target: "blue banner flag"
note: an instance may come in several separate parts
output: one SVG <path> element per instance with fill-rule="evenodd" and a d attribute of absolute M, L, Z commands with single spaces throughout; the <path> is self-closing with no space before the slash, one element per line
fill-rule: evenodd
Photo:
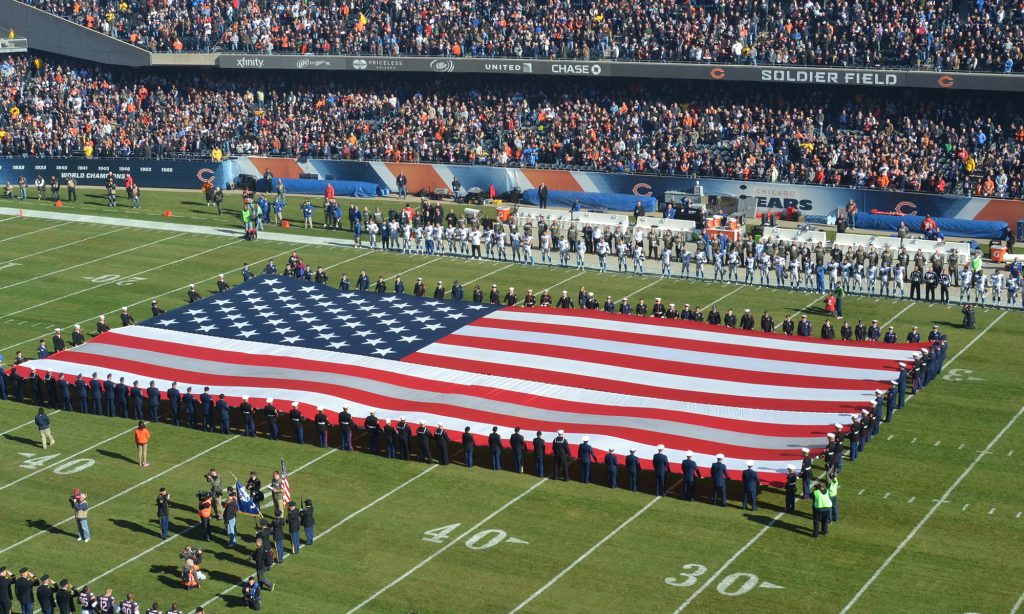
<path fill-rule="evenodd" d="M 258 504 L 253 499 L 251 495 L 244 486 L 236 478 L 236 491 L 238 494 L 238 508 L 240 513 L 252 515 L 262 515 Z"/>

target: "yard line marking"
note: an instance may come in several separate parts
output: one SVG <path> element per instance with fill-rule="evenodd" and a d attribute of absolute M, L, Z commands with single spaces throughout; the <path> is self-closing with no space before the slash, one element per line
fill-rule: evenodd
<path fill-rule="evenodd" d="M 993 515 L 993 514 L 996 510 L 996 508 L 994 507 L 989 510 L 988 515 Z"/>
<path fill-rule="evenodd" d="M 696 591 L 687 598 L 673 613 L 676 614 L 687 608 L 704 590 L 717 580 L 720 575 L 741 555 L 765 533 L 780 519 L 785 515 L 785 512 L 780 512 L 753 537 L 731 557 Z"/>
<path fill-rule="evenodd" d="M 1013 455 L 1013 450 L 1010 450 L 1007 455 L 1008 457 Z"/>
<path fill-rule="evenodd" d="M 490 272 L 466 282 L 465 285 L 468 285 L 480 280 L 490 275 L 499 273 L 509 268 L 518 263 L 510 263 L 494 271 Z"/>
<path fill-rule="evenodd" d="M 116 494 L 104 500 L 94 504 L 90 504 L 89 510 L 93 510 L 138 488 L 206 454 L 240 437 L 240 435 L 234 435 L 234 436 L 206 449 L 179 463 L 154 475 L 139 483 L 120 491 Z M 50 531 L 44 529 L 0 550 L 0 555 L 35 538 Z M 50 525 L 51 528 L 60 526 L 75 519 L 73 515 L 69 517 Z"/>
<path fill-rule="evenodd" d="M 916 496 L 912 496 L 908 501 L 908 503 L 912 503 L 916 500 Z"/>
<path fill-rule="evenodd" d="M 1018 599 L 1008 614 L 1016 614 L 1024 604 L 1024 591 Z M 1020 515 L 1018 512 L 1018 518 Z"/>
<path fill-rule="evenodd" d="M 0 243 L 19 238 L 46 231 L 52 230 L 73 223 L 70 221 L 58 224 L 55 226 L 50 226 L 25 233 L 17 235 L 12 236 L 5 239 L 0 239 Z"/>
<path fill-rule="evenodd" d="M 889 325 L 896 320 L 908 310 L 917 303 L 911 302 L 901 310 L 895 315 L 882 325 L 883 328 Z"/>
<path fill-rule="evenodd" d="M 938 442 L 937 440 L 933 447 L 938 447 L 940 445 L 941 441 L 940 439 Z"/>
<path fill-rule="evenodd" d="M 400 576 L 383 587 L 347 612 L 351 614 L 359 610 L 407 578 L 452 547 L 477 530 L 481 526 L 492 519 L 503 511 L 523 498 L 548 480 L 538 479 L 532 486 L 504 504 L 468 529 Z"/>
<path fill-rule="evenodd" d="M 62 458 L 58 461 L 50 464 L 23 476 L 4 485 L 0 486 L 0 491 L 4 490 L 19 483 L 44 471 L 51 470 L 54 466 L 75 458 L 99 446 L 109 442 L 119 437 L 121 437 L 133 431 L 135 427 L 114 435 L 100 442 L 91 445 L 67 457 Z"/>
<path fill-rule="evenodd" d="M 887 438 L 886 440 L 888 441 L 893 439 L 894 437 L 894 435 L 890 434 Z"/>
<path fill-rule="evenodd" d="M 174 539 L 187 533 L 202 523 L 196 522 L 175 533 L 165 540 L 162 540 L 138 554 L 124 561 L 82 584 L 83 586 L 95 583 L 110 574 L 144 556 Z M 291 471 L 289 475 L 297 473 L 320 459 L 337 450 L 337 448 L 332 448 L 331 450 L 323 454 L 301 466 Z M 262 506 L 267 506 L 272 504 L 272 500 L 264 502 Z M 235 435 L 230 439 L 225 441 L 220 445 L 241 436 Z M 270 486 L 268 485 L 261 489 L 269 491 Z"/>
<path fill-rule="evenodd" d="M 45 250 L 39 251 L 6 261 L 4 263 L 15 262 L 43 254 L 94 239 L 118 232 L 122 231 L 122 228 L 115 228 L 114 230 L 108 231 L 97 235 L 93 235 L 70 243 L 64 243 Z"/>
<path fill-rule="evenodd" d="M 916 442 L 918 438 L 916 436 L 915 439 L 914 437 L 910 443 L 912 444 L 916 443 Z"/>
<path fill-rule="evenodd" d="M 748 286 L 739 286 L 721 297 L 715 301 L 713 301 L 707 305 L 706 305 L 701 309 L 707 309 L 713 306 L 722 301 L 726 298 L 743 289 Z"/>
<path fill-rule="evenodd" d="M 961 511 L 966 511 L 970 504 L 968 503 L 963 506 Z"/>
<path fill-rule="evenodd" d="M 99 262 L 154 245 L 158 243 L 184 236 L 187 233 L 181 233 L 161 238 L 152 242 L 137 246 L 88 261 L 75 264 L 65 268 L 53 271 L 28 279 L 1 287 L 0 290 L 7 289 L 54 275 Z M 107 284 L 97 284 L 101 286 Z M 20 311 L 12 313 L 22 313 Z"/>
<path fill-rule="evenodd" d="M 564 576 L 586 559 L 605 543 L 640 516 L 663 497 L 655 497 L 638 511 L 624 521 L 556 575 L 539 589 L 523 601 L 512 610 L 509 614 L 514 614 L 519 611 L 543 593 Z"/>
<path fill-rule="evenodd" d="M 840 614 L 846 614 L 852 607 L 900 553 L 940 506 L 936 503 L 926 514 L 882 564 L 856 593 L 841 611 Z M 976 458 L 952 484 L 940 499 L 947 499 L 958 486 L 973 470 L 976 465 L 984 458 L 984 454 L 979 454 Z M 986 448 L 986 451 L 990 450 L 1015 423 L 1024 412 L 1024 405 L 1018 411 L 990 442 Z"/>
<path fill-rule="evenodd" d="M 867 489 L 861 489 L 858 493 L 858 495 L 862 495 L 865 491 Z"/>
<path fill-rule="evenodd" d="M 441 257 L 437 257 L 426 261 L 418 265 L 406 270 L 391 276 L 385 279 L 386 281 L 402 275 L 427 265 L 435 262 L 441 259 Z M 369 255 L 374 252 L 368 252 L 363 255 Z"/>
<path fill-rule="evenodd" d="M 965 446 L 964 442 L 963 444 L 962 442 L 958 448 L 958 450 L 962 450 Z"/>
<path fill-rule="evenodd" d="M 883 495 L 883 499 L 887 499 L 891 494 L 890 492 L 886 492 L 884 496 Z"/>
<path fill-rule="evenodd" d="M 0 436 L 6 435 L 21 428 L 34 424 L 34 417 L 33 419 L 18 426 L 12 428 L 0 433 Z M 63 411 L 58 409 L 53 411 L 46 414 L 48 416 L 52 416 L 61 411 Z"/>

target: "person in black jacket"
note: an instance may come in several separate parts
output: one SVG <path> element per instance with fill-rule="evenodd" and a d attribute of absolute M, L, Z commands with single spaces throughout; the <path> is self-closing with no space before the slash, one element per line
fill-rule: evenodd
<path fill-rule="evenodd" d="M 67 579 L 62 579 L 59 584 L 59 588 L 56 593 L 55 597 L 57 608 L 60 614 L 72 614 L 74 611 L 75 595 L 75 591 Z"/>
<path fill-rule="evenodd" d="M 15 597 L 21 607 L 23 612 L 33 612 L 35 600 L 33 589 L 40 584 L 39 579 L 29 572 L 28 568 L 21 568 L 18 577 L 14 583 Z"/>
<path fill-rule="evenodd" d="M 56 603 L 54 593 L 54 581 L 47 575 L 40 577 L 40 583 L 37 589 L 37 597 L 42 614 L 52 614 L 56 607 Z"/>
<path fill-rule="evenodd" d="M 288 528 L 289 536 L 292 548 L 292 554 L 299 554 L 300 542 L 301 512 L 297 507 L 295 501 L 289 501 L 287 505 L 287 516 L 286 520 Z"/>
<path fill-rule="evenodd" d="M 425 426 L 425 421 L 420 420 L 416 433 L 418 446 L 418 457 L 421 462 L 433 463 L 430 447 L 430 440 L 431 434 L 429 428 Z"/>
<path fill-rule="evenodd" d="M 490 452 L 492 464 L 492 470 L 496 471 L 501 469 L 501 458 L 502 448 L 501 437 L 498 433 L 498 427 L 492 427 L 492 432 L 488 437 L 488 447 Z"/>
<path fill-rule="evenodd" d="M 437 447 L 439 465 L 445 465 L 449 464 L 449 451 L 448 447 L 450 442 L 450 438 L 444 428 L 443 423 L 438 423 L 433 435 L 433 438 Z"/>
<path fill-rule="evenodd" d="M 313 541 L 315 524 L 314 509 L 313 504 L 311 499 L 307 498 L 304 502 L 304 507 L 301 511 L 301 523 L 303 528 L 304 528 L 306 540 L 306 546 L 312 545 Z"/>
<path fill-rule="evenodd" d="M 396 427 L 397 436 L 400 449 L 400 455 L 401 459 L 406 461 L 410 460 L 410 444 L 411 428 L 406 420 L 405 416 L 401 416 Z"/>
<path fill-rule="evenodd" d="M 11 611 L 12 603 L 12 590 L 14 581 L 12 572 L 5 567 L 0 567 L 0 613 L 7 613 Z"/>
<path fill-rule="evenodd" d="M 542 431 L 537 431 L 535 437 L 532 442 L 533 446 L 533 451 L 538 477 L 544 477 L 544 467 L 545 449 L 546 445 Z"/>
<path fill-rule="evenodd" d="M 280 562 L 284 560 L 284 530 L 286 522 L 281 511 L 280 510 L 275 513 L 275 516 L 271 523 L 273 538 L 277 551 L 277 561 Z"/>
<path fill-rule="evenodd" d="M 555 459 L 555 470 L 552 477 L 557 478 L 561 472 L 563 482 L 568 480 L 568 467 L 570 455 L 569 445 L 567 440 L 564 436 L 564 431 L 560 429 L 557 433 L 557 437 L 552 441 L 552 449 Z"/>
<path fill-rule="evenodd" d="M 384 419 L 382 422 L 383 426 L 382 430 L 384 438 L 386 454 L 386 457 L 392 459 L 396 458 L 396 448 L 397 432 L 394 426 L 390 425 L 390 420 Z"/>
<path fill-rule="evenodd" d="M 272 563 L 272 556 L 269 550 L 264 543 L 262 537 L 257 537 L 255 548 L 250 557 L 254 562 L 258 581 L 261 587 L 272 592 L 275 585 L 266 578 L 266 572 L 269 570 Z"/>
<path fill-rule="evenodd" d="M 510 437 L 510 447 L 513 453 L 514 463 L 514 472 L 519 473 L 523 473 L 523 456 L 525 444 L 525 439 L 520 433 L 520 427 L 515 427 L 514 432 Z"/>
<path fill-rule="evenodd" d="M 474 464 L 475 440 L 471 432 L 471 428 L 467 425 L 462 436 L 462 442 L 465 461 L 465 466 L 470 469 Z"/>

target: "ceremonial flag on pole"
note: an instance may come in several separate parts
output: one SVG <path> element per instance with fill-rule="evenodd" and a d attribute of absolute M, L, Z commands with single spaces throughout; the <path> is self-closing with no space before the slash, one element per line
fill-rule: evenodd
<path fill-rule="evenodd" d="M 564 430 L 573 447 L 587 434 L 594 449 L 624 452 L 634 447 L 646 467 L 660 443 L 673 463 L 681 462 L 689 450 L 700 467 L 709 467 L 719 452 L 736 479 L 750 458 L 765 481 L 784 482 L 788 463 L 799 464 L 802 446 L 819 453 L 835 423 L 850 425 L 852 414 L 874 406 L 875 389 L 887 390 L 899 374 L 898 362 L 912 363 L 914 354 L 930 344 L 845 342 L 740 330 L 698 322 L 570 309 L 510 307 L 396 294 L 346 292 L 284 276 L 266 275 L 140 323 L 106 332 L 79 346 L 18 366 L 26 376 L 29 368 L 68 374 L 100 372 L 129 380 L 154 381 L 160 389 L 208 386 L 236 404 L 242 395 L 296 403 L 308 419 L 323 405 L 330 414 L 345 405 L 358 422 L 374 410 L 378 419 L 408 418 L 466 428 L 483 440 L 495 425 L 504 439 L 519 425 L 524 432 Z"/>
<path fill-rule="evenodd" d="M 281 490 L 282 502 L 286 503 L 291 500 L 291 497 L 289 480 L 285 462 L 282 457 L 281 462 Z"/>
<path fill-rule="evenodd" d="M 262 516 L 259 505 L 253 500 L 252 496 L 241 482 L 236 477 L 236 489 L 239 512 L 245 514 L 257 516 Z"/>

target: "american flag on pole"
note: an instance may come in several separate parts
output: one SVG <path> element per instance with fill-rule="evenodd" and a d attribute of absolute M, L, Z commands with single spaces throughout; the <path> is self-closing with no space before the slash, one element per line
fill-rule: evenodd
<path fill-rule="evenodd" d="M 282 502 L 286 503 L 291 500 L 290 486 L 287 469 L 283 458 L 281 458 L 281 468 L 280 472 L 281 476 L 281 492 Z"/>
<path fill-rule="evenodd" d="M 310 418 L 319 404 L 334 412 L 346 403 L 357 420 L 375 408 L 378 418 L 394 420 L 401 416 L 458 429 L 468 426 L 483 439 L 494 425 L 506 439 L 517 425 L 527 432 L 564 430 L 573 446 L 586 434 L 595 448 L 625 454 L 634 447 L 645 462 L 662 443 L 671 462 L 678 463 L 688 449 L 704 468 L 721 452 L 729 469 L 738 473 L 751 458 L 766 481 L 779 481 L 804 446 L 819 452 L 834 423 L 850 424 L 850 414 L 871 406 L 875 388 L 887 389 L 899 366 L 926 344 L 849 343 L 744 331 L 694 322 L 636 317 L 578 309 L 508 307 L 401 295 L 341 291 L 282 276 L 263 276 L 141 323 L 107 332 L 80 346 L 25 365 L 37 369 L 104 378 L 107 373 L 146 384 L 152 378 L 163 391 L 175 380 L 179 388 L 208 386 L 237 403 L 242 395 L 297 403 Z"/>

